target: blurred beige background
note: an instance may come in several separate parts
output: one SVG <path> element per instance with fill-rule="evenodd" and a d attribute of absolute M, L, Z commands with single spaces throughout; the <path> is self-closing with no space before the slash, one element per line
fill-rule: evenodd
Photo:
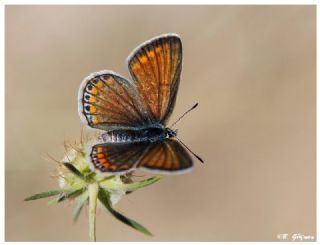
<path fill-rule="evenodd" d="M 47 205 L 47 200 L 23 203 L 25 196 L 57 187 L 56 179 L 49 177 L 54 173 L 55 165 L 45 160 L 46 152 L 58 159 L 63 158 L 63 140 L 79 140 L 81 125 L 77 112 L 76 98 L 81 80 L 90 73 L 104 69 L 110 69 L 128 77 L 128 72 L 124 62 L 131 50 L 142 42 L 162 33 L 175 32 L 182 36 L 184 48 L 184 55 L 181 85 L 171 122 L 197 101 L 201 105 L 178 124 L 180 138 L 197 153 L 205 159 L 205 165 L 195 161 L 195 171 L 184 175 L 166 177 L 158 183 L 123 198 L 115 208 L 144 225 L 153 232 L 154 237 L 148 237 L 124 225 L 103 210 L 99 210 L 97 237 L 99 241 L 276 241 L 278 233 L 316 235 L 316 17 L 316 6 L 309 6 L 7 6 L 5 15 L 6 79 L 6 157 L 5 232 L 7 241 L 87 241 L 87 215 L 83 212 L 78 223 L 72 224 L 72 205 L 67 203 L 59 205 Z"/>

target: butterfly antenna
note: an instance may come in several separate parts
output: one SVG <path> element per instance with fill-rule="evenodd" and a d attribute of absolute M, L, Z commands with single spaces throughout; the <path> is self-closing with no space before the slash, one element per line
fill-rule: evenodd
<path fill-rule="evenodd" d="M 196 154 L 188 147 L 182 142 L 179 138 L 175 137 L 190 153 L 194 156 L 202 163 L 204 163 L 203 159 Z"/>
<path fill-rule="evenodd" d="M 188 110 L 175 121 L 170 127 L 171 128 L 178 122 L 188 113 L 192 110 L 196 108 L 198 105 L 198 103 L 196 103 L 193 107 Z"/>

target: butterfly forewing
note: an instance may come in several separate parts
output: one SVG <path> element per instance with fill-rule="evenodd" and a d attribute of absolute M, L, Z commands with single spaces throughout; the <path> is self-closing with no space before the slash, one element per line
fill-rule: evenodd
<path fill-rule="evenodd" d="M 120 129 L 121 128 L 134 128 L 149 124 L 150 120 L 146 109 L 141 101 L 135 86 L 121 76 L 109 71 L 104 71 L 92 74 L 84 80 L 79 92 L 79 115 L 92 127 L 105 130 L 110 130 L 114 128 Z"/>
<path fill-rule="evenodd" d="M 128 64 L 129 70 L 136 84 L 137 88 L 148 111 L 150 116 L 154 122 L 159 122 L 165 124 L 172 112 L 175 102 L 179 84 L 182 64 L 182 47 L 181 40 L 176 34 L 170 34 L 155 38 L 138 47 L 128 58 Z"/>

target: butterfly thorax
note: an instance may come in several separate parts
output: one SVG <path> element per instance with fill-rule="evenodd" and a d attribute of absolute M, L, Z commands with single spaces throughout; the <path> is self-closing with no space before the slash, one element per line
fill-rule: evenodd
<path fill-rule="evenodd" d="M 139 129 L 132 130 L 130 129 L 123 129 L 108 131 L 101 135 L 101 137 L 104 142 L 113 143 L 125 143 L 142 142 L 146 141 L 153 142 L 176 136 L 176 132 L 168 128 L 159 127 L 155 126 L 156 127 L 150 127 Z"/>

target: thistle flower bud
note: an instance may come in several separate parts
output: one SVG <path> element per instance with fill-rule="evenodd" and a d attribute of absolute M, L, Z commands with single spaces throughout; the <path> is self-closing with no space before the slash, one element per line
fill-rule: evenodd
<path fill-rule="evenodd" d="M 95 231 L 96 209 L 98 202 L 103 206 L 116 218 L 122 222 L 143 233 L 148 235 L 152 235 L 147 229 L 138 223 L 126 217 L 113 209 L 113 206 L 127 194 L 156 182 L 161 178 L 158 175 L 144 180 L 136 181 L 132 179 L 132 174 L 104 176 L 95 171 L 90 168 L 90 164 L 87 159 L 88 154 L 90 154 L 90 145 L 92 145 L 92 140 L 84 142 L 81 139 L 81 142 L 74 145 L 65 145 L 65 155 L 59 165 L 58 171 L 59 173 L 58 181 L 59 189 L 54 190 L 33 195 L 25 199 L 26 201 L 55 196 L 59 196 L 53 201 L 59 203 L 68 199 L 76 201 L 75 208 L 73 214 L 73 220 L 76 221 L 79 216 L 81 211 L 85 205 L 89 204 L 89 230 L 90 240 L 95 241 Z"/>

